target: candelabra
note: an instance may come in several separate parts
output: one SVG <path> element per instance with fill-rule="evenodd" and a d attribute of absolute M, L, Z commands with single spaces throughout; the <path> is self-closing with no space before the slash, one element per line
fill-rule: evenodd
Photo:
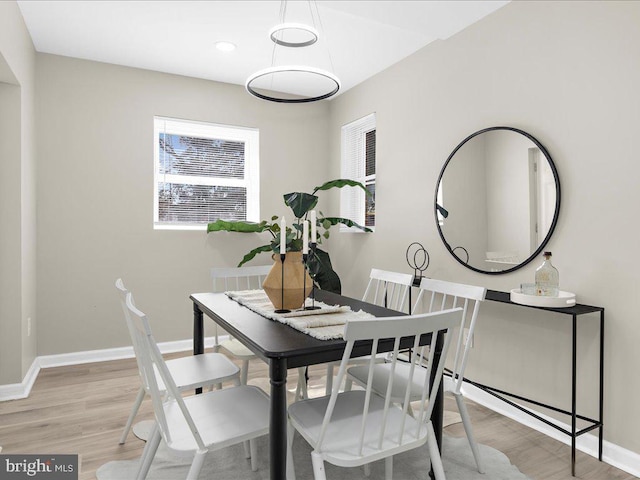
<path fill-rule="evenodd" d="M 315 305 L 315 282 L 316 281 L 312 281 L 312 292 L 311 290 L 312 306 L 304 306 L 304 310 L 316 310 L 321 308 Z M 315 251 L 317 246 L 316 242 L 310 242 L 310 249 L 312 257 L 315 257 Z M 303 254 L 303 260 L 306 268 L 308 269 L 307 259 L 309 255 Z M 303 291 L 303 295 L 307 294 L 306 293 L 306 284 Z M 306 281 L 306 275 L 304 275 L 305 283 Z M 304 303 L 302 304 L 306 304 L 306 297 Z M 312 279 L 313 280 L 313 276 Z"/>
<path fill-rule="evenodd" d="M 276 313 L 289 313 L 290 311 L 289 309 L 285 309 L 284 306 L 284 265 L 286 256 L 287 255 L 282 253 L 280 254 L 281 266 L 281 308 L 274 311 Z"/>

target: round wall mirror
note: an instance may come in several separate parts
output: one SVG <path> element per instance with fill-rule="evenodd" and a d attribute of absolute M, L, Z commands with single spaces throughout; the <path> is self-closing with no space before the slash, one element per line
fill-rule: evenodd
<path fill-rule="evenodd" d="M 434 210 L 438 231 L 446 247 L 456 260 L 474 271 L 490 274 L 508 273 L 522 267 L 538 256 L 550 238 L 558 219 L 560 204 L 560 185 L 557 170 L 547 150 L 529 133 L 510 127 L 490 127 L 471 134 L 454 149 L 443 166 L 437 182 Z"/>

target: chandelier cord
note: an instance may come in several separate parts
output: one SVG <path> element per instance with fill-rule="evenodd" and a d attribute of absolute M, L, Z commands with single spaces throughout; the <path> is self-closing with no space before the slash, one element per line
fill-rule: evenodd
<path fill-rule="evenodd" d="M 287 4 L 286 0 L 281 0 L 279 16 L 280 18 L 280 23 L 283 24 L 285 23 Z M 272 56 L 271 61 L 271 67 L 274 67 L 275 63 L 277 42 L 273 42 Z M 283 41 L 284 31 L 276 33 L 280 35 L 280 40 Z M 270 88 L 273 88 L 273 83 L 274 79 L 272 75 L 270 82 Z"/>
<path fill-rule="evenodd" d="M 313 0 L 313 4 L 315 7 L 318 20 L 319 30 L 323 36 L 328 57 L 331 68 L 331 71 L 335 73 L 335 69 L 330 51 L 328 37 L 324 29 L 316 0 Z M 312 21 L 313 19 L 313 12 L 312 14 Z M 315 21 L 314 26 L 315 28 Z"/>

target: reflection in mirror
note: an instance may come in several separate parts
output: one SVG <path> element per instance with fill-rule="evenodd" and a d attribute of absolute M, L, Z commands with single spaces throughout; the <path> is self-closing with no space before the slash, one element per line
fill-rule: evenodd
<path fill-rule="evenodd" d="M 513 271 L 531 261 L 542 249 L 549 239 L 557 221 L 560 203 L 560 187 L 557 171 L 546 149 L 534 138 L 525 132 L 509 127 L 492 127 L 473 134 L 459 144 L 449 157 L 442 170 L 438 181 L 434 208 L 438 230 L 447 248 L 459 262 L 476 271 L 495 274 Z"/>

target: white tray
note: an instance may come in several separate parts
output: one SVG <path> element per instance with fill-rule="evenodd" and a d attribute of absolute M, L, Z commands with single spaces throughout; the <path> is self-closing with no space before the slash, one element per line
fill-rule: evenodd
<path fill-rule="evenodd" d="M 515 303 L 531 306 L 558 308 L 562 308 L 574 306 L 576 303 L 576 294 L 569 292 L 559 291 L 558 297 L 540 296 L 525 294 L 519 288 L 510 290 L 510 300 Z"/>

